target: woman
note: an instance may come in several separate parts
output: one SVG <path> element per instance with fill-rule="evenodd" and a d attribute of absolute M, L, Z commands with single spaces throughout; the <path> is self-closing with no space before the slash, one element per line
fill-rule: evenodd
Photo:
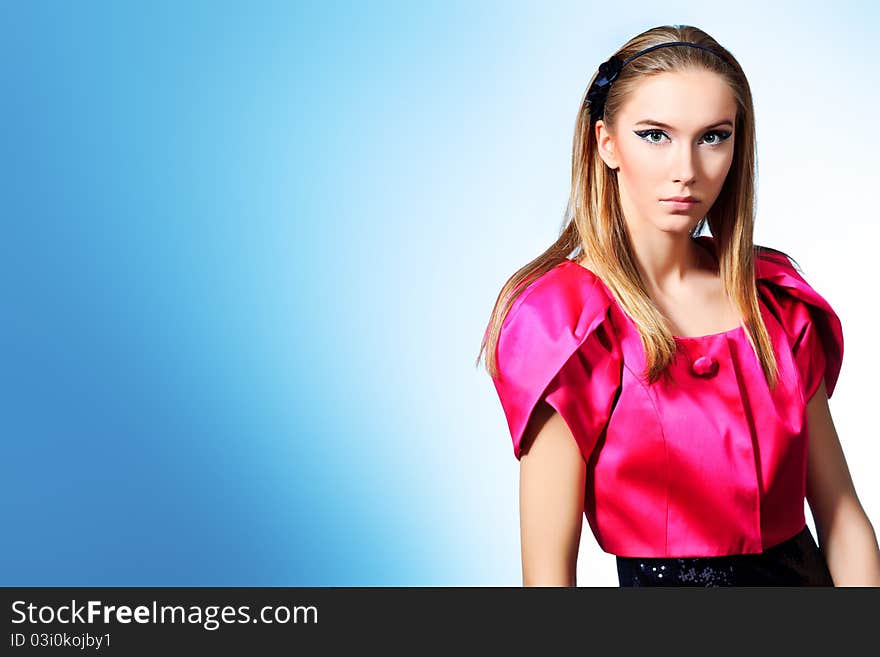
<path fill-rule="evenodd" d="M 600 67 L 581 103 L 576 124 L 567 222 L 558 240 L 543 254 L 514 274 L 499 293 L 481 348 L 507 418 L 519 471 L 523 585 L 573 585 L 584 514 L 602 550 L 616 555 L 620 586 L 880 585 L 880 555 L 875 532 L 858 499 L 827 406 L 842 364 L 843 340 L 840 319 L 783 252 L 753 244 L 755 138 L 752 100 L 746 76 L 733 56 L 706 33 L 692 26 L 654 27 L 630 41 Z M 817 545 L 804 520 L 804 498 L 810 505 L 819 538 Z"/>

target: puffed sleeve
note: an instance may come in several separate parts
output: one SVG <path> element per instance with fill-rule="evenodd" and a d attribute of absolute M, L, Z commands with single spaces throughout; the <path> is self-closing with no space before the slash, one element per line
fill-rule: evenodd
<path fill-rule="evenodd" d="M 789 338 L 795 361 L 800 372 L 804 388 L 804 397 L 808 402 L 818 389 L 820 382 L 824 379 L 828 398 L 832 395 L 842 366 L 843 350 L 843 334 L 840 319 L 827 300 L 808 284 L 802 275 L 787 257 L 781 254 L 771 254 L 756 258 L 756 271 L 759 281 L 768 285 L 772 296 L 768 296 Z"/>
<path fill-rule="evenodd" d="M 583 458 L 587 461 L 610 415 L 621 380 L 622 359 L 618 341 L 606 318 L 610 299 L 593 274 L 576 263 L 567 262 L 536 280 L 518 297 L 503 323 L 496 351 L 499 374 L 493 381 L 507 420 L 516 459 L 521 459 L 521 443 L 532 412 L 542 399 L 557 411 L 568 426 Z"/>

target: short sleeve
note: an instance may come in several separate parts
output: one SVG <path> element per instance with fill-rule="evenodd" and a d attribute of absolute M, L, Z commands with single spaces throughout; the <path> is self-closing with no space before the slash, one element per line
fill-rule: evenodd
<path fill-rule="evenodd" d="M 806 401 L 812 399 L 824 377 L 827 394 L 831 398 L 841 370 L 843 354 L 843 337 L 840 319 L 828 301 L 809 285 L 787 257 L 779 254 L 756 260 L 756 270 L 760 280 L 770 285 L 775 311 L 788 335 L 795 361 L 801 376 Z"/>
<path fill-rule="evenodd" d="M 493 381 L 506 417 L 517 461 L 522 457 L 521 444 L 525 430 L 536 406 L 543 400 L 558 412 L 568 426 L 583 458 L 587 461 L 610 415 L 621 378 L 622 359 L 619 344 L 608 320 L 609 297 L 597 283 L 596 277 L 578 264 L 568 261 L 533 282 L 516 300 L 502 326 L 496 352 L 499 374 Z"/>
<path fill-rule="evenodd" d="M 812 320 L 805 323 L 803 331 L 794 350 L 795 359 L 802 374 L 805 388 L 805 400 L 809 401 L 817 391 L 823 377 L 825 378 L 828 397 L 832 394 L 838 374 L 839 368 L 831 371 L 828 366 L 828 358 L 825 345 L 816 321 Z"/>

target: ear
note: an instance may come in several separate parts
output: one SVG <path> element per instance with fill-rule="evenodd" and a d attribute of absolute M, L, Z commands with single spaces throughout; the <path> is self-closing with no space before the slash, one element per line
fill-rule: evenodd
<path fill-rule="evenodd" d="M 598 153 L 607 166 L 613 169 L 617 170 L 620 166 L 615 153 L 615 147 L 614 138 L 606 127 L 604 120 L 600 119 L 595 122 L 594 127 Z"/>

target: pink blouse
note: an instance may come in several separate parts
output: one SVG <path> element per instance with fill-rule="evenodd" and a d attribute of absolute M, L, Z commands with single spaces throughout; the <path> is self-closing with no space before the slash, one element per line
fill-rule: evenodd
<path fill-rule="evenodd" d="M 823 377 L 830 398 L 842 364 L 843 336 L 838 316 L 783 255 L 763 254 L 755 259 L 758 300 L 778 361 L 779 383 L 771 392 L 743 327 L 705 336 L 676 338 L 680 354 L 669 367 L 669 375 L 649 386 L 640 376 L 646 359 L 636 326 L 598 276 L 569 259 L 539 277 L 518 297 L 504 321 L 496 351 L 500 375 L 493 380 L 509 426 L 516 458 L 521 459 L 520 442 L 535 405 L 543 398 L 566 422 L 588 467 L 583 509 L 597 542 L 604 552 L 627 557 L 688 557 L 756 553 L 796 535 L 805 525 L 804 509 L 808 434 L 806 406 Z M 698 238 L 715 252 L 711 236 Z"/>

